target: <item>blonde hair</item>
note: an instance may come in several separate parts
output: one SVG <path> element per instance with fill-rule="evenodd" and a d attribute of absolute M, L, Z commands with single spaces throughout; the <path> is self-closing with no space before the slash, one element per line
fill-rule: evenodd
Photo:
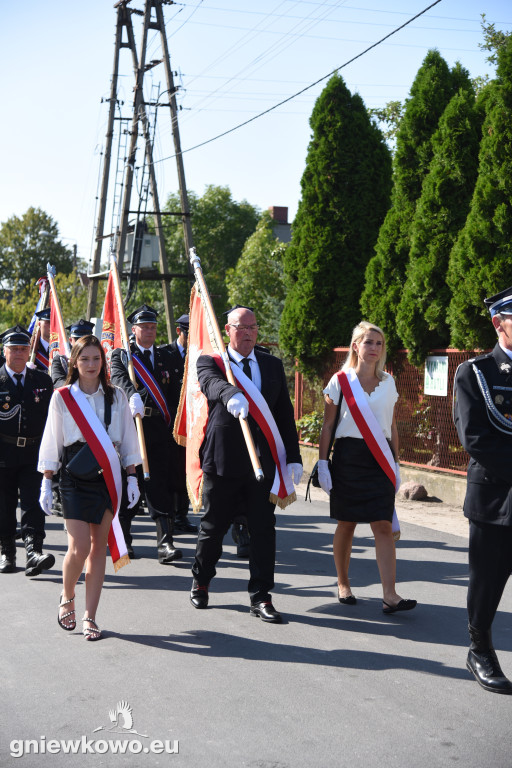
<path fill-rule="evenodd" d="M 384 377 L 384 367 L 386 359 L 386 340 L 383 330 L 379 327 L 366 321 L 361 321 L 353 330 L 348 354 L 341 369 L 345 371 L 350 368 L 355 368 L 357 364 L 357 354 L 352 345 L 361 341 L 367 333 L 373 331 L 379 333 L 383 340 L 382 354 L 375 364 L 375 374 L 381 381 Z"/>

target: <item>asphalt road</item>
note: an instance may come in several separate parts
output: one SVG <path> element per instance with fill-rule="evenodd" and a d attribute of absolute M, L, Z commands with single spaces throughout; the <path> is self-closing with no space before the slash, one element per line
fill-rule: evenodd
<path fill-rule="evenodd" d="M 57 556 L 54 569 L 30 581 L 23 574 L 24 554 L 18 547 L 19 572 L 1 576 L 2 600 L 0 730 L 0 766 L 89 766 L 174 766 L 223 768 L 331 768 L 445 768 L 449 766 L 509 768 L 512 764 L 511 731 L 512 698 L 484 692 L 465 670 L 467 640 L 465 603 L 467 582 L 467 538 L 428 527 L 428 513 L 422 525 L 404 522 L 398 550 L 399 593 L 419 600 L 418 609 L 406 614 L 384 615 L 370 526 L 357 528 L 350 574 L 358 605 L 342 606 L 336 600 L 334 567 L 331 552 L 333 528 L 324 500 L 311 503 L 300 501 L 279 514 L 275 604 L 285 617 L 284 625 L 268 625 L 248 615 L 247 562 L 238 559 L 229 533 L 207 611 L 195 610 L 188 601 L 195 536 L 177 536 L 185 557 L 177 566 L 161 566 L 156 559 L 154 524 L 146 517 L 135 518 L 135 546 L 143 557 L 114 574 L 110 559 L 97 619 L 105 634 L 101 642 L 86 642 L 78 631 L 66 633 L 56 623 L 62 560 L 67 545 L 60 518 L 48 520 L 46 548 Z M 493 630 L 495 643 L 504 670 L 512 677 L 512 594 L 508 586 Z M 77 615 L 82 616 L 84 583 L 77 586 Z"/>

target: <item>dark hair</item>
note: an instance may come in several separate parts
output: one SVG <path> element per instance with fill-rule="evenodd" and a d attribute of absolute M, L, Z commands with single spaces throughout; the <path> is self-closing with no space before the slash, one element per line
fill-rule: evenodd
<path fill-rule="evenodd" d="M 106 358 L 104 350 L 98 338 L 93 335 L 87 335 L 79 338 L 74 344 L 71 350 L 71 355 L 69 360 L 68 371 L 65 383 L 66 385 L 73 384 L 79 377 L 78 369 L 75 365 L 78 357 L 85 348 L 89 346 L 97 348 L 101 353 L 102 366 L 99 375 L 100 381 L 108 400 L 112 405 L 114 398 L 114 389 L 108 380 Z"/>

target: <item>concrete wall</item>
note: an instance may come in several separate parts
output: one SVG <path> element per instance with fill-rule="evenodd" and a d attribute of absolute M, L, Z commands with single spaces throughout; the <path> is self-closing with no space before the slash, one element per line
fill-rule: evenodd
<path fill-rule="evenodd" d="M 400 470 L 402 482 L 413 481 L 424 485 L 429 496 L 438 498 L 444 502 L 462 507 L 466 489 L 466 478 L 462 476 L 451 475 L 447 473 L 438 472 L 401 465 Z M 314 465 L 318 458 L 318 448 L 302 445 L 300 447 L 305 473 L 310 474 Z"/>

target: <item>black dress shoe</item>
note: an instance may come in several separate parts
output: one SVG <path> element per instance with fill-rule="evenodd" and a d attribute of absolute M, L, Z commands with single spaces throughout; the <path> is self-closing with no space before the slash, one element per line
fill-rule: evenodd
<path fill-rule="evenodd" d="M 275 609 L 271 601 L 263 601 L 251 605 L 250 610 L 250 615 L 261 618 L 263 621 L 271 623 L 282 623 L 282 616 Z"/>
<path fill-rule="evenodd" d="M 345 597 L 340 597 L 338 594 L 338 599 L 339 603 L 349 605 L 355 605 L 357 604 L 357 600 L 355 596 L 353 595 L 349 595 Z"/>
<path fill-rule="evenodd" d="M 512 695 L 512 682 L 506 678 L 501 668 L 495 651 L 493 647 L 492 640 L 491 631 L 481 631 L 469 625 L 469 632 L 471 640 L 471 645 L 468 654 L 466 665 L 467 669 L 472 673 L 479 684 L 486 690 L 501 694 Z"/>
<path fill-rule="evenodd" d="M 138 555 L 135 552 L 132 545 L 131 544 L 127 544 L 127 553 L 130 559 L 130 560 L 137 559 L 138 559 Z"/>
<path fill-rule="evenodd" d="M 208 586 L 199 586 L 197 582 L 194 578 L 192 585 L 190 596 L 190 600 L 193 606 L 198 609 L 202 609 L 207 608 L 208 604 L 209 595 L 208 594 Z"/>
<path fill-rule="evenodd" d="M 198 529 L 197 526 L 189 522 L 187 515 L 182 517 L 175 517 L 173 529 L 175 534 L 178 533 L 197 533 Z"/>

